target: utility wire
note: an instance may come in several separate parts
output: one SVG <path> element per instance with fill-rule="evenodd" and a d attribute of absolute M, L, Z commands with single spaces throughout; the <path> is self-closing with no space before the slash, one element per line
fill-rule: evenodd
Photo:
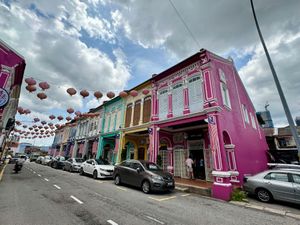
<path fill-rule="evenodd" d="M 192 38 L 195 42 L 199 49 L 201 48 L 200 44 L 199 43 L 186 23 L 183 18 L 180 14 L 179 12 L 173 3 L 172 0 L 169 0 L 170 3 L 177 15 L 185 27 L 188 32 L 191 36 Z"/>

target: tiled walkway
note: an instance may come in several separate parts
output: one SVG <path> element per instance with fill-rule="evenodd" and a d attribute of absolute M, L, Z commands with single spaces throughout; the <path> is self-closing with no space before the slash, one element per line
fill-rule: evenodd
<path fill-rule="evenodd" d="M 202 188 L 206 188 L 211 189 L 212 185 L 212 182 L 202 181 L 204 180 L 193 179 L 195 180 L 180 178 L 175 178 L 175 183 L 178 185 L 190 186 Z"/>

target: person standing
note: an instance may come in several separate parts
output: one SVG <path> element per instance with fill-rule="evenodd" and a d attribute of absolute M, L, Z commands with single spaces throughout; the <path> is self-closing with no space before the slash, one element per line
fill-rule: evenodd
<path fill-rule="evenodd" d="M 190 155 L 188 158 L 187 158 L 185 163 L 186 163 L 188 175 L 190 179 L 194 179 L 194 175 L 193 168 L 194 161 L 192 159 Z"/>

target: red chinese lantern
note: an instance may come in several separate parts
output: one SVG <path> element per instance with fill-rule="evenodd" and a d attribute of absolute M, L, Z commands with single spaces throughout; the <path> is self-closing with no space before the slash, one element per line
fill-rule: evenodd
<path fill-rule="evenodd" d="M 55 124 L 55 127 L 58 128 L 61 126 L 59 124 Z"/>
<path fill-rule="evenodd" d="M 34 125 L 31 127 L 36 128 L 37 128 L 37 125 Z"/>
<path fill-rule="evenodd" d="M 40 81 L 39 86 L 43 91 L 50 88 L 50 85 L 46 82 L 41 82 Z"/>
<path fill-rule="evenodd" d="M 23 128 L 27 128 L 27 125 L 23 125 Z"/>
<path fill-rule="evenodd" d="M 28 109 L 26 109 L 22 112 L 24 112 L 24 114 L 30 114 L 32 112 Z"/>
<path fill-rule="evenodd" d="M 36 132 L 31 132 L 31 135 L 34 135 L 35 133 Z"/>
<path fill-rule="evenodd" d="M 29 127 L 29 130 L 33 130 L 33 127 Z"/>
<path fill-rule="evenodd" d="M 25 81 L 28 85 L 36 85 L 36 81 L 32 78 L 26 78 Z"/>
<path fill-rule="evenodd" d="M 82 90 L 81 92 L 80 90 L 80 95 L 84 98 L 88 96 L 89 96 L 89 92 L 86 90 Z"/>
<path fill-rule="evenodd" d="M 132 97 L 136 97 L 138 94 L 138 92 L 136 90 L 132 90 L 131 92 L 130 90 L 130 94 Z"/>
<path fill-rule="evenodd" d="M 127 97 L 128 96 L 127 92 L 123 91 L 122 90 L 119 94 L 120 97 L 123 98 Z"/>
<path fill-rule="evenodd" d="M 103 95 L 100 91 L 96 91 L 95 93 L 94 91 L 94 96 L 98 99 L 102 98 L 103 96 Z"/>
<path fill-rule="evenodd" d="M 41 120 L 38 118 L 34 118 L 34 122 L 39 122 Z"/>
<path fill-rule="evenodd" d="M 57 119 L 60 121 L 64 119 L 62 116 L 58 116 Z"/>
<path fill-rule="evenodd" d="M 49 122 L 48 124 L 50 127 L 53 126 L 53 123 Z"/>
<path fill-rule="evenodd" d="M 69 121 L 72 119 L 69 115 L 67 118 L 66 116 L 66 120 Z"/>
<path fill-rule="evenodd" d="M 67 91 L 67 93 L 71 96 L 75 95 L 77 92 L 74 88 L 68 88 Z"/>
<path fill-rule="evenodd" d="M 145 95 L 149 94 L 150 91 L 147 89 L 145 89 L 141 92 Z"/>
<path fill-rule="evenodd" d="M 52 120 L 56 118 L 54 115 L 50 115 L 49 118 Z"/>
<path fill-rule="evenodd" d="M 67 112 L 70 114 L 74 113 L 74 109 L 73 108 L 69 108 L 68 107 Z"/>
<path fill-rule="evenodd" d="M 36 129 L 33 130 L 36 132 L 38 132 L 40 130 L 36 128 Z"/>
<path fill-rule="evenodd" d="M 40 126 L 37 127 L 40 129 L 42 129 L 44 127 L 40 125 Z"/>
<path fill-rule="evenodd" d="M 44 93 L 38 93 L 37 96 L 39 98 L 42 100 L 47 98 L 47 95 Z"/>
<path fill-rule="evenodd" d="M 75 115 L 79 117 L 81 114 L 81 112 L 80 111 L 76 111 L 75 114 Z"/>
<path fill-rule="evenodd" d="M 30 92 L 30 93 L 36 91 L 36 89 L 35 85 L 28 85 L 24 88 L 26 88 L 26 90 Z"/>
<path fill-rule="evenodd" d="M 18 107 L 17 110 L 19 113 L 19 114 L 23 114 L 23 108 L 22 107 Z"/>
<path fill-rule="evenodd" d="M 21 122 L 19 121 L 14 122 L 18 125 L 21 125 Z"/>
<path fill-rule="evenodd" d="M 45 125 L 47 122 L 45 121 L 41 121 L 41 124 Z"/>
<path fill-rule="evenodd" d="M 115 94 L 114 93 L 110 91 L 110 92 L 107 93 L 107 97 L 111 99 L 115 97 Z"/>
<path fill-rule="evenodd" d="M 46 130 L 50 128 L 48 126 L 44 126 L 44 130 L 45 128 Z"/>

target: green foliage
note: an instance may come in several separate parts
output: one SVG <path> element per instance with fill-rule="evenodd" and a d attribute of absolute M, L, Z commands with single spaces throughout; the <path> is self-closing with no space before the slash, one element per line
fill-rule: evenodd
<path fill-rule="evenodd" d="M 236 201 L 245 201 L 247 198 L 247 193 L 239 188 L 235 188 L 237 189 L 234 189 L 232 193 L 231 200 Z"/>

